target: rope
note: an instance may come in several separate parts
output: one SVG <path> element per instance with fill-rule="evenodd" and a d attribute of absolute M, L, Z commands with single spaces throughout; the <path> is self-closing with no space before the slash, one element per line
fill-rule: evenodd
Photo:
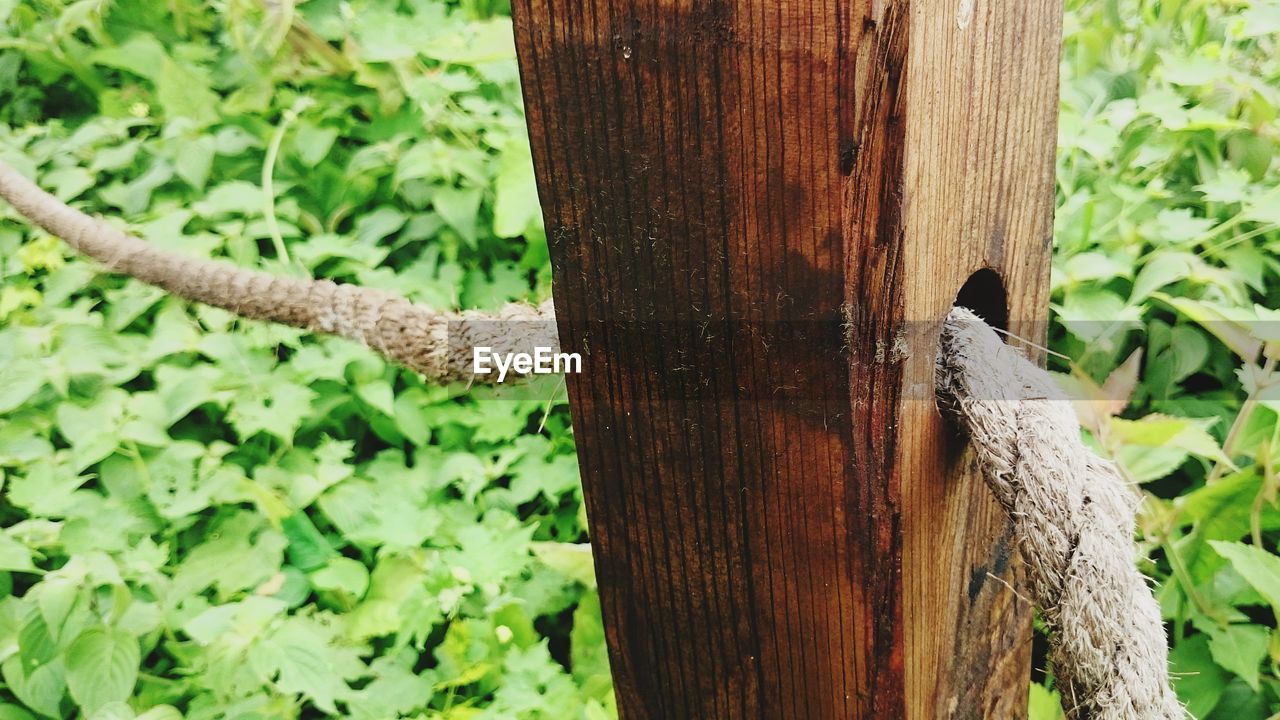
<path fill-rule="evenodd" d="M 941 405 L 968 432 L 987 485 L 1014 522 L 1014 537 L 1028 569 L 1031 594 L 1050 630 L 1051 657 L 1067 716 L 1073 720 L 1180 720 L 1187 715 L 1169 686 L 1166 641 L 1158 604 L 1138 567 L 1133 539 L 1137 498 L 1113 466 L 1083 445 L 1073 408 L 1048 374 L 1002 341 L 990 327 L 968 309 L 955 308 L 943 325 L 936 367 L 937 394 Z"/>
<path fill-rule="evenodd" d="M 278 276 L 216 261 L 194 258 L 163 250 L 72 208 L 35 185 L 7 164 L 0 162 L 0 195 L 29 220 L 110 269 L 161 288 L 177 296 L 224 309 L 246 318 L 268 321 L 344 337 L 363 344 L 435 382 L 497 382 L 497 373 L 474 374 L 472 347 L 490 347 L 494 353 L 530 353 L 539 347 L 555 347 L 554 316 L 549 300 L 538 307 L 513 302 L 493 313 L 477 311 L 443 312 L 378 289 L 327 281 Z M 514 368 L 511 376 L 522 375 Z"/>

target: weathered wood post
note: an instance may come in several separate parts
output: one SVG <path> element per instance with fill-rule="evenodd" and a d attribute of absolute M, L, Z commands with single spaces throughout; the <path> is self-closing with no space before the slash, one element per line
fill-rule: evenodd
<path fill-rule="evenodd" d="M 1004 313 L 1003 281 L 1012 331 L 1033 337 L 1044 332 L 1051 230 L 1060 0 L 515 0 L 514 15 L 539 185 L 551 243 L 561 343 L 584 357 L 584 373 L 568 380 L 618 701 L 624 718 L 1014 718 L 1024 716 L 1029 665 L 1029 609 L 1007 586 L 1016 571 L 1005 522 L 933 405 L 932 372 L 936 326 L 972 274 L 965 299 L 996 317 Z"/>

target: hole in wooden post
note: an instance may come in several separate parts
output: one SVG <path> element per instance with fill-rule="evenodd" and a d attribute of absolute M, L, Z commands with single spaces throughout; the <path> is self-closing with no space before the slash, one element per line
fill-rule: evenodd
<path fill-rule="evenodd" d="M 958 292 L 954 305 L 967 308 L 973 311 L 990 325 L 1002 331 L 1008 331 L 1008 312 L 1007 293 L 1000 274 L 991 268 L 983 268 L 972 274 Z"/>
<path fill-rule="evenodd" d="M 1007 342 L 1008 314 L 1007 292 L 999 272 L 989 268 L 982 268 L 973 273 L 958 291 L 953 305 L 971 310 L 987 323 L 1001 332 L 1002 338 Z M 949 464 L 957 460 L 964 445 L 962 441 L 949 445 L 947 456 Z M 935 396 L 935 409 L 943 416 L 948 415 L 939 403 L 941 399 Z M 958 432 L 953 436 L 959 438 Z"/>

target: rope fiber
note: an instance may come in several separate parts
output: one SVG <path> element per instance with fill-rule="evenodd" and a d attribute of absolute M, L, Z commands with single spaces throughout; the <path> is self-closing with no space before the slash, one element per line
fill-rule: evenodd
<path fill-rule="evenodd" d="M 954 308 L 944 322 L 936 364 L 936 386 L 939 403 L 970 436 L 985 482 L 1014 523 L 1014 536 L 1028 570 L 1030 592 L 1050 631 L 1051 658 L 1067 717 L 1076 720 L 1179 720 L 1187 715 L 1169 685 L 1167 645 L 1159 607 L 1144 576 L 1137 570 L 1137 552 L 1133 542 L 1137 496 L 1114 467 L 1083 444 L 1073 407 L 1048 374 L 1000 339 L 993 329 L 967 308 Z"/>
<path fill-rule="evenodd" d="M 166 251 L 73 208 L 35 185 L 7 164 L 0 162 L 0 196 L 35 224 L 68 243 L 75 250 L 102 263 L 108 269 L 161 288 L 179 297 L 224 309 L 244 318 L 267 321 L 344 337 L 363 344 L 435 382 L 497 382 L 497 374 L 475 374 L 472 370 L 472 347 L 490 347 L 496 353 L 530 353 L 537 347 L 555 345 L 554 318 L 549 300 L 538 307 L 513 302 L 493 313 L 475 311 L 443 312 L 386 291 L 325 280 L 279 276 L 239 267 L 230 263 L 196 258 Z"/>

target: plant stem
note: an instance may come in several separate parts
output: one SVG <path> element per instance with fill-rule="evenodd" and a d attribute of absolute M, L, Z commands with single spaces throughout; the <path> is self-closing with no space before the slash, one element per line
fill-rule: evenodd
<path fill-rule="evenodd" d="M 1277 479 L 1273 469 L 1271 456 L 1272 450 L 1280 439 L 1280 423 L 1273 426 L 1271 441 L 1264 441 L 1259 448 L 1256 464 L 1262 467 L 1262 482 L 1253 502 L 1251 510 L 1250 525 L 1252 542 L 1256 547 L 1263 548 L 1261 520 L 1265 502 L 1275 505 L 1275 490 L 1277 486 Z"/>
<path fill-rule="evenodd" d="M 1270 380 L 1276 364 L 1275 358 L 1268 356 L 1262 368 L 1262 378 L 1245 399 L 1238 414 L 1229 430 L 1222 447 L 1224 459 L 1217 461 L 1206 481 L 1206 485 L 1215 483 L 1222 476 L 1235 453 L 1235 449 L 1241 432 L 1246 425 L 1258 403 L 1259 397 L 1263 391 L 1270 388 Z"/>
<path fill-rule="evenodd" d="M 1213 255 L 1219 253 L 1244 241 L 1249 240 L 1257 236 L 1271 232 L 1280 229 L 1280 224 L 1273 223 L 1269 223 L 1231 238 L 1215 246 L 1205 248 L 1204 253 L 1208 255 Z"/>
<path fill-rule="evenodd" d="M 1204 617 L 1215 618 L 1216 614 L 1192 582 L 1189 571 L 1175 547 L 1177 538 L 1174 531 L 1170 531 L 1163 544 L 1167 556 L 1174 576 L 1182 587 L 1186 595 Z"/>
<path fill-rule="evenodd" d="M 264 211 L 272 242 L 278 259 L 285 264 L 290 263 L 288 252 L 283 240 L 276 213 L 273 177 L 274 169 L 284 137 L 288 128 L 305 108 L 310 105 L 310 99 L 304 97 L 295 102 L 292 108 L 285 111 L 269 143 L 262 171 L 261 179 L 264 195 Z"/>

